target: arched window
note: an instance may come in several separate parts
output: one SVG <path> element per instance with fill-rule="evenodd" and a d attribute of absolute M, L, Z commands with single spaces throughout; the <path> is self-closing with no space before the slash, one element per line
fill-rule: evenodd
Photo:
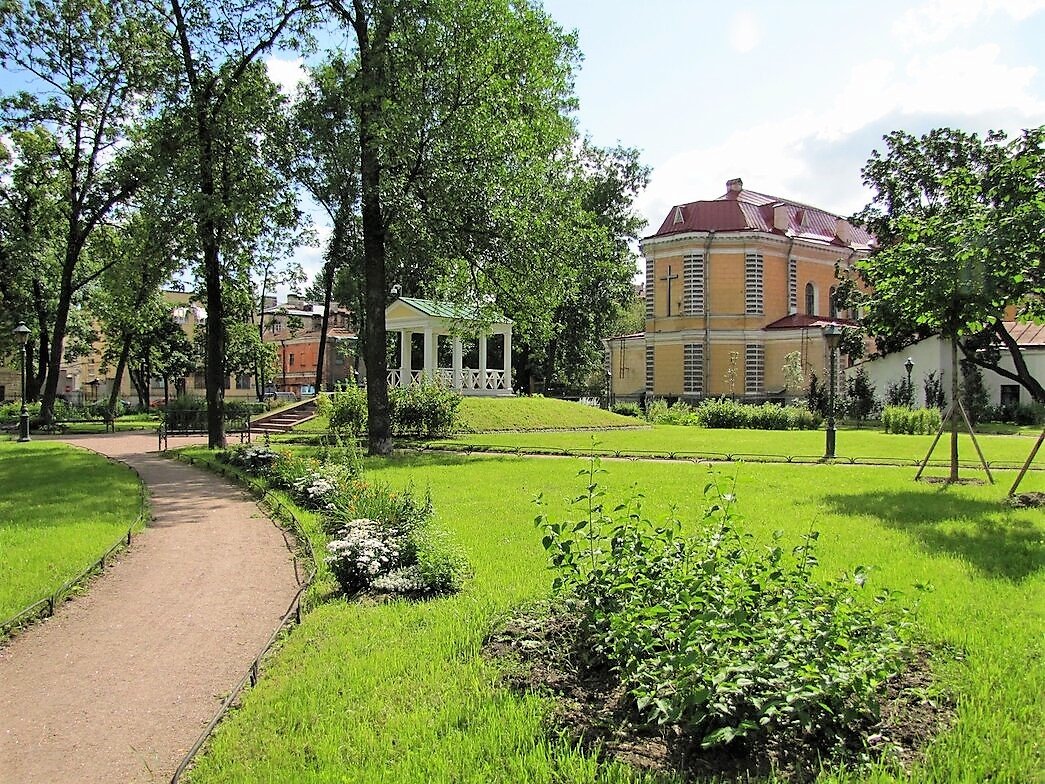
<path fill-rule="evenodd" d="M 829 313 L 831 318 L 838 318 L 838 310 L 836 300 L 836 286 L 831 286 L 829 290 Z"/>
<path fill-rule="evenodd" d="M 816 315 L 816 290 L 814 285 L 810 282 L 805 285 L 805 312 L 809 315 Z"/>

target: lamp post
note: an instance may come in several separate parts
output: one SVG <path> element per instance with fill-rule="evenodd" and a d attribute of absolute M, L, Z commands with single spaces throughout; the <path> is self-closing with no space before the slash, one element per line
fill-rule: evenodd
<path fill-rule="evenodd" d="M 12 331 L 20 345 L 21 355 L 21 406 L 18 442 L 30 442 L 29 429 L 29 416 L 26 399 L 27 376 L 26 371 L 26 347 L 31 331 L 22 320 Z"/>
<path fill-rule="evenodd" d="M 914 396 L 912 380 L 912 372 L 915 363 L 911 357 L 908 357 L 905 362 L 904 365 L 907 377 L 907 385 L 906 392 L 907 402 L 910 407 L 914 408 Z"/>
<path fill-rule="evenodd" d="M 605 373 L 606 387 L 606 409 L 608 410 L 612 409 L 613 404 L 612 397 L 612 379 L 613 377 L 611 369 L 607 369 Z"/>
<path fill-rule="evenodd" d="M 837 350 L 840 342 L 841 330 L 837 324 L 829 324 L 824 328 L 823 333 L 829 352 L 829 387 L 828 410 L 826 437 L 825 459 L 834 459 L 835 455 L 836 439 L 835 415 L 837 372 Z"/>

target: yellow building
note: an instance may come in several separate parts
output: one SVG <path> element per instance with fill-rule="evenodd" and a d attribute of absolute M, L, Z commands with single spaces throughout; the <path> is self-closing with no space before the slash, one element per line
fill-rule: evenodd
<path fill-rule="evenodd" d="M 695 400 L 707 397 L 732 396 L 753 401 L 801 396 L 803 389 L 785 388 L 785 355 L 798 351 L 806 379 L 811 370 L 822 378 L 828 362 L 823 328 L 829 324 L 848 325 L 854 323 L 834 309 L 835 264 L 845 267 L 869 252 L 872 240 L 868 232 L 840 217 L 814 207 L 744 189 L 741 179 L 728 180 L 726 194 L 716 199 L 673 206 L 656 233 L 643 239 L 640 245 L 646 264 L 645 300 L 646 316 L 645 332 L 606 340 L 610 355 L 611 393 L 616 400 L 649 396 Z"/>

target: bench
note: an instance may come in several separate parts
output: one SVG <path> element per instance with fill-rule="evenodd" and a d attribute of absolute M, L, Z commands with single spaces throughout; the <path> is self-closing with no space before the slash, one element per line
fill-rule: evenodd
<path fill-rule="evenodd" d="M 52 432 L 65 433 L 71 424 L 90 424 L 103 423 L 105 433 L 115 433 L 115 417 L 110 415 L 106 415 L 99 418 L 95 417 L 82 419 L 72 419 L 55 421 L 48 425 L 38 427 L 39 432 Z"/>
<path fill-rule="evenodd" d="M 161 415 L 158 431 L 158 451 L 167 451 L 169 437 L 209 434 L 206 412 L 194 412 L 178 412 L 174 415 L 169 413 Z M 250 415 L 225 417 L 224 432 L 228 435 L 238 435 L 241 443 L 251 443 L 251 426 Z"/>

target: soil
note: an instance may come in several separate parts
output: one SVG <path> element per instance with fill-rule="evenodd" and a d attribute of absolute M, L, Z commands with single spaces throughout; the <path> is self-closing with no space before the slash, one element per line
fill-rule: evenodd
<path fill-rule="evenodd" d="M 151 494 L 153 520 L 122 555 L 80 595 L 62 605 L 54 617 L 25 629 L 0 650 L 0 784 L 35 782 L 167 782 L 193 743 L 278 625 L 297 588 L 293 560 L 281 533 L 242 490 L 217 476 L 155 454 L 156 436 L 116 434 L 64 439 L 128 463 L 139 471 Z"/>
<path fill-rule="evenodd" d="M 1015 508 L 1036 508 L 1045 506 L 1045 492 L 1030 492 L 1013 495 L 1009 503 Z"/>
<path fill-rule="evenodd" d="M 785 781 L 806 782 L 815 780 L 824 756 L 853 767 L 882 759 L 906 770 L 918 760 L 929 741 L 953 722 L 954 705 L 933 693 L 929 651 L 918 650 L 904 673 L 885 684 L 879 721 L 853 728 L 853 736 L 844 748 L 828 750 L 806 737 L 778 737 L 760 745 L 712 750 L 701 750 L 699 739 L 678 726 L 653 726 L 643 723 L 625 689 L 610 669 L 586 666 L 576 646 L 577 623 L 564 615 L 535 611 L 516 617 L 488 638 L 483 654 L 500 667 L 504 683 L 514 691 L 546 694 L 555 698 L 549 720 L 549 733 L 565 737 L 606 759 L 616 760 L 651 773 L 697 781 L 710 777 L 747 781 L 773 773 Z"/>

